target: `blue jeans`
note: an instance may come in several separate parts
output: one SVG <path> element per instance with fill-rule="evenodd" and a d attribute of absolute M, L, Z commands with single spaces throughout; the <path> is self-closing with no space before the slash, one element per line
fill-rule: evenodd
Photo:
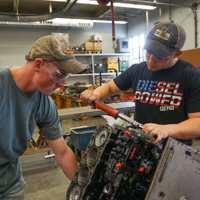
<path fill-rule="evenodd" d="M 26 185 L 23 178 L 21 179 L 17 182 L 12 185 L 6 192 L 2 194 L 2 197 L 0 194 L 0 199 L 3 200 L 24 200 L 24 196 L 25 190 Z"/>

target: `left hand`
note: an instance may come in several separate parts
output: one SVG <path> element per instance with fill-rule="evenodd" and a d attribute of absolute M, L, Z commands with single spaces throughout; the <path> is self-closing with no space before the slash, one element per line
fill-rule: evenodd
<path fill-rule="evenodd" d="M 163 139 L 168 137 L 169 133 L 169 127 L 166 125 L 161 125 L 152 123 L 148 123 L 144 125 L 143 129 L 147 135 L 149 132 L 152 137 L 153 137 L 155 134 L 157 138 L 156 141 L 152 142 L 153 144 L 157 144 L 159 142 Z"/>

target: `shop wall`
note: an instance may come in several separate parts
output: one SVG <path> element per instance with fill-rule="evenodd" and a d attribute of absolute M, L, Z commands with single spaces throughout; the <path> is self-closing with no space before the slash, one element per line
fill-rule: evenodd
<path fill-rule="evenodd" d="M 184 44 L 183 50 L 186 50 L 195 48 L 195 32 L 194 15 L 192 9 L 188 8 L 189 7 L 168 6 L 160 6 L 158 5 L 156 9 L 151 11 L 148 11 L 149 21 L 149 29 L 147 32 L 146 23 L 146 11 L 142 12 L 142 15 L 139 15 L 135 18 L 127 20 L 129 21 L 128 26 L 128 37 L 133 36 L 138 34 L 143 33 L 147 34 L 149 30 L 153 27 L 154 23 L 158 21 L 171 20 L 175 21 L 183 26 L 186 32 L 186 37 L 187 35 L 185 46 Z M 174 3 L 172 0 L 172 4 L 178 4 L 187 5 L 191 6 L 195 1 L 193 0 L 188 1 L 182 0 L 176 0 Z M 200 17 L 199 10 L 200 12 L 200 7 L 199 4 L 197 8 L 198 18 L 198 32 L 200 32 Z M 200 46 L 200 36 L 198 33 L 198 42 Z M 161 8 L 161 14 L 160 16 L 159 8 Z"/>
<path fill-rule="evenodd" d="M 103 41 L 102 45 L 103 53 L 114 53 L 112 46 L 112 29 L 111 24 L 103 24 L 95 23 L 93 28 L 89 29 L 79 29 L 81 28 L 76 29 L 74 28 L 70 29 L 56 28 L 58 29 L 52 28 L 36 28 L 14 27 L 0 27 L 0 66 L 20 66 L 24 64 L 25 60 L 25 56 L 29 51 L 33 43 L 39 38 L 43 36 L 51 34 L 51 32 L 69 33 L 69 41 L 72 46 L 81 45 L 85 42 L 89 41 L 91 35 L 98 34 L 102 35 Z M 127 37 L 127 24 L 123 25 L 116 24 L 115 28 L 116 34 L 116 38 L 122 38 Z"/>

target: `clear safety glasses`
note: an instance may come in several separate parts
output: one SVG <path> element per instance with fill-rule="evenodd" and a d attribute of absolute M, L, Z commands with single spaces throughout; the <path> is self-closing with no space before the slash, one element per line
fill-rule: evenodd
<path fill-rule="evenodd" d="M 178 52 L 173 53 L 173 54 L 161 59 L 162 58 L 159 58 L 150 51 L 148 49 L 144 49 L 144 53 L 148 59 L 152 59 L 152 58 L 156 61 L 161 62 L 166 61 L 176 54 Z"/>
<path fill-rule="evenodd" d="M 58 68 L 57 70 L 55 66 L 53 66 L 53 64 L 49 62 L 47 62 L 46 61 L 45 66 L 48 72 L 50 77 L 53 81 L 57 83 L 58 82 L 65 80 L 70 76 L 70 73 L 63 73 L 58 70 Z"/>

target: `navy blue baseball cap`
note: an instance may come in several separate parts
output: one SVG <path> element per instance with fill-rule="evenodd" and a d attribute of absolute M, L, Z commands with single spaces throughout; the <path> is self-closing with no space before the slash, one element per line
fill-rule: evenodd
<path fill-rule="evenodd" d="M 148 34 L 143 49 L 148 49 L 154 53 L 157 57 L 162 59 L 163 58 L 167 56 L 172 52 L 177 49 L 180 50 L 183 46 L 185 42 L 186 38 L 186 34 L 185 31 L 182 26 L 178 24 L 173 21 L 162 21 L 164 22 L 159 22 L 155 24 Z"/>

